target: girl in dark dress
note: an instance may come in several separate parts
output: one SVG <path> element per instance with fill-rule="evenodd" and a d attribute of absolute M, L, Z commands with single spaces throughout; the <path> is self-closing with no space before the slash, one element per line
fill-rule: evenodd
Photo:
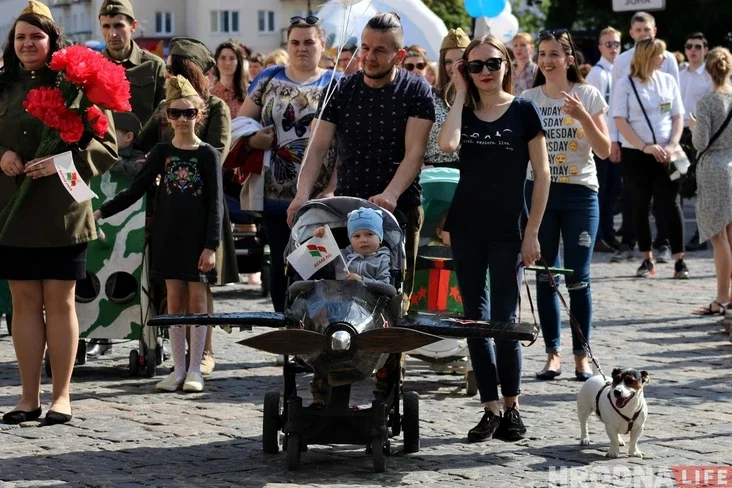
<path fill-rule="evenodd" d="M 204 102 L 189 82 L 180 75 L 167 81 L 166 88 L 167 118 L 175 132 L 172 142 L 159 144 L 151 151 L 143 168 L 129 189 L 103 205 L 95 214 L 95 218 L 108 218 L 125 209 L 141 198 L 159 176 L 160 183 L 155 202 L 156 213 L 151 264 L 151 278 L 165 280 L 168 299 L 168 314 L 184 314 L 187 306 L 191 313 L 205 313 L 207 309 L 207 284 L 217 280 L 215 253 L 220 241 L 223 209 L 222 202 L 221 162 L 218 151 L 198 138 L 195 133 L 195 125 L 204 115 Z M 207 329 L 202 327 L 190 330 L 191 342 L 190 364 L 186 372 L 186 330 L 181 327 L 172 327 L 170 334 L 175 371 L 157 385 L 156 389 L 162 391 L 175 391 L 181 387 L 186 391 L 203 391 L 203 380 L 200 369 Z"/>

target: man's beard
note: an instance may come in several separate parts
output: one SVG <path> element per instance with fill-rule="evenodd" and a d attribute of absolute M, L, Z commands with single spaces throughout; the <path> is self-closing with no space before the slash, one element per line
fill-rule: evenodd
<path fill-rule="evenodd" d="M 394 66 L 392 65 L 386 70 L 385 71 L 374 74 L 372 74 L 368 73 L 367 69 L 365 66 L 363 67 L 364 75 L 368 78 L 374 80 L 380 80 L 385 78 L 391 74 Z"/>

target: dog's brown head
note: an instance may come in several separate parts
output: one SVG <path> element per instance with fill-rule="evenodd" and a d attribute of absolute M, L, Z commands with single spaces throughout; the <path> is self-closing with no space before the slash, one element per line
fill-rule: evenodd
<path fill-rule="evenodd" d="M 626 369 L 616 368 L 612 371 L 612 393 L 614 402 L 617 408 L 621 409 L 627 405 L 636 395 L 642 392 L 644 386 L 650 382 L 650 376 L 648 372 L 644 371 L 640 371 L 630 368 Z"/>

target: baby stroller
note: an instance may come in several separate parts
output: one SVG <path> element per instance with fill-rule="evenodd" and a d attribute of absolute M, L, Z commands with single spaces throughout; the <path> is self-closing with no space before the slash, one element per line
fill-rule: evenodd
<path fill-rule="evenodd" d="M 421 171 L 420 180 L 423 190 L 423 206 L 425 218 L 420 237 L 415 274 L 415 281 L 410 310 L 442 316 L 462 316 L 463 309 L 456 276 L 453 268 L 451 249 L 440 242 L 436 235 L 443 225 L 445 215 L 449 207 L 459 180 L 459 170 L 450 168 L 429 168 Z M 431 370 L 441 372 L 463 373 L 465 377 L 466 391 L 471 397 L 477 393 L 477 383 L 469 361 L 467 339 L 446 339 L 409 352 L 410 356 L 429 364 Z"/>
<path fill-rule="evenodd" d="M 363 444 L 372 456 L 376 472 L 385 470 L 384 456 L 389 454 L 389 437 L 404 433 L 404 452 L 416 452 L 419 448 L 418 411 L 418 395 L 412 392 L 400 394 L 400 354 L 382 354 L 355 349 L 347 355 L 331 352 L 300 355 L 294 363 L 286 357 L 283 365 L 284 387 L 284 406 L 280 410 L 280 392 L 270 392 L 265 396 L 263 438 L 265 452 L 274 453 L 280 451 L 277 439 L 280 430 L 284 431 L 284 446 L 289 469 L 298 469 L 301 453 L 311 444 Z M 404 234 L 400 224 L 392 214 L 364 200 L 349 196 L 310 201 L 298 212 L 286 252 L 286 256 L 310 238 L 318 227 L 328 225 L 341 249 L 349 244 L 346 228 L 348 213 L 361 207 L 367 207 L 382 210 L 384 218 L 384 245 L 391 250 L 391 284 L 381 283 L 366 285 L 353 281 L 334 281 L 337 267 L 344 267 L 339 257 L 305 282 L 289 265 L 287 270 L 289 286 L 285 313 L 312 322 L 322 319 L 325 324 L 320 332 L 326 335 L 334 335 L 334 327 L 354 328 L 356 334 L 389 326 L 387 320 L 401 315 L 401 289 L 405 264 Z M 325 405 L 317 409 L 302 407 L 302 399 L 297 395 L 295 374 L 306 371 L 303 364 L 327 378 L 330 385 Z M 350 407 L 351 384 L 369 379 L 375 370 L 384 387 L 370 408 L 354 409 Z M 328 308 L 317 311 L 318 304 L 298 298 L 314 291 L 335 300 Z M 349 319 L 339 324 L 320 316 L 342 313 Z M 379 309 L 391 311 L 373 315 Z M 399 413 L 402 399 L 405 412 Z"/>
<path fill-rule="evenodd" d="M 227 194 L 225 196 L 233 229 L 232 229 L 236 251 L 238 269 L 240 274 L 248 274 L 261 273 L 261 292 L 263 297 L 269 296 L 270 280 L 270 253 L 265 234 L 261 225 L 260 219 L 253 217 L 250 213 L 241 210 L 239 199 Z"/>

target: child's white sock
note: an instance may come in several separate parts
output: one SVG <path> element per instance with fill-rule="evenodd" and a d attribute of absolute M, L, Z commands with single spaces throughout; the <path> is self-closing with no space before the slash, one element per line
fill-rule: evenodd
<path fill-rule="evenodd" d="M 183 381 L 186 376 L 186 331 L 185 327 L 178 326 L 170 327 L 170 342 L 176 377 L 179 381 Z"/>
<path fill-rule="evenodd" d="M 203 326 L 190 328 L 190 359 L 188 371 L 200 374 L 200 367 L 204 351 L 207 332 L 207 327 Z"/>

